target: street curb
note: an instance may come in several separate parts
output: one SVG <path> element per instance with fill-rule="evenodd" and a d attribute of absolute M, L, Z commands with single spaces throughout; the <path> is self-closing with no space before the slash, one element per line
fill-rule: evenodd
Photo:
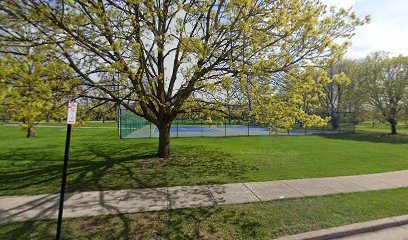
<path fill-rule="evenodd" d="M 293 235 L 286 236 L 275 239 L 277 240 L 327 240 L 348 237 L 355 236 L 361 234 L 378 231 L 380 230 L 408 225 L 408 215 L 403 215 L 401 216 L 390 217 L 386 218 L 372 221 L 357 223 L 349 225 L 314 231 Z"/>

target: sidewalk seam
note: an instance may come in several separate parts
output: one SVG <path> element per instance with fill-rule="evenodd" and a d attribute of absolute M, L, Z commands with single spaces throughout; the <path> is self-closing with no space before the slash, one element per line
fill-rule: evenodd
<path fill-rule="evenodd" d="M 260 202 L 264 202 L 249 188 L 245 183 L 241 183 L 257 198 Z"/>
<path fill-rule="evenodd" d="M 331 190 L 335 192 L 336 193 L 331 193 L 334 194 L 338 194 L 343 192 L 340 192 L 322 183 L 321 183 L 314 179 L 312 179 L 312 181 L 318 184 Z M 330 195 L 332 194 L 328 194 L 326 195 Z"/>
<path fill-rule="evenodd" d="M 366 191 L 373 191 L 365 187 L 352 182 L 347 180 L 348 179 L 344 179 L 342 180 L 357 187 L 365 189 L 363 190 Z M 350 175 L 353 176 L 359 176 L 357 175 Z M 343 177 L 349 177 L 347 176 L 340 176 Z M 358 191 L 361 192 L 363 191 Z"/>
<path fill-rule="evenodd" d="M 169 187 L 166 187 L 166 195 L 167 205 L 166 203 L 167 207 L 166 205 L 166 210 L 170 210 L 171 209 L 170 206 L 170 198 Z"/>
<path fill-rule="evenodd" d="M 353 175 L 351 176 L 356 176 L 368 179 L 373 181 L 376 182 L 391 186 L 393 188 L 389 188 L 387 189 L 392 189 L 397 188 L 399 187 L 390 184 L 379 181 L 375 179 L 373 179 L 366 175 Z M 370 189 L 363 186 L 356 184 L 358 183 L 353 183 L 349 181 L 345 180 L 346 181 L 355 185 L 359 187 L 361 187 L 367 189 L 368 191 L 379 190 L 385 190 L 384 188 L 380 188 Z"/>
<path fill-rule="evenodd" d="M 350 181 L 347 181 L 346 179 L 342 180 L 348 183 L 357 187 L 365 189 L 363 190 L 365 191 L 369 191 L 371 190 L 367 188 L 354 183 Z M 343 177 L 348 177 L 346 176 L 340 176 Z M 336 181 L 338 181 L 337 178 Z M 336 178 L 335 176 L 334 178 Z M 360 190 L 359 192 L 361 192 Z"/>
<path fill-rule="evenodd" d="M 388 183 L 375 179 L 368 175 L 367 178 L 368 178 L 375 181 L 388 185 L 395 187 L 393 188 L 398 188 L 398 186 L 393 184 Z"/>
<path fill-rule="evenodd" d="M 213 203 L 213 205 L 218 205 L 218 204 L 215 199 L 213 194 L 209 186 L 210 185 L 206 185 L 207 188 L 211 196 Z"/>
<path fill-rule="evenodd" d="M 126 189 L 121 190 L 123 191 L 120 198 L 119 199 L 118 204 L 117 202 L 116 208 L 119 208 L 119 205 L 122 200 L 123 200 L 126 190 Z"/>
<path fill-rule="evenodd" d="M 284 181 L 282 181 L 282 185 L 283 184 L 292 189 L 301 194 L 301 195 L 306 197 L 308 195 L 306 195 L 295 188 L 291 186 Z"/>

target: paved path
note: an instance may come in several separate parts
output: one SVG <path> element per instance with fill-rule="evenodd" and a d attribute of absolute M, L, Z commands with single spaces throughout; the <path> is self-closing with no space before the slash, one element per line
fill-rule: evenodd
<path fill-rule="evenodd" d="M 313 240 L 327 240 L 331 239 L 344 240 L 408 240 L 408 215 L 404 215 L 402 216 L 392 217 L 383 219 L 366 222 L 359 223 L 326 229 L 304 233 L 279 238 L 276 240 Z"/>
<path fill-rule="evenodd" d="M 138 212 L 205 206 L 242 203 L 274 200 L 279 199 L 353 192 L 359 192 L 404 187 L 408 187 L 408 170 L 375 174 L 336 177 L 259 182 L 216 185 L 184 186 L 143 189 L 136 189 L 105 191 L 67 193 L 64 211 L 64 217 L 75 217 Z M 0 223 L 7 222 L 55 218 L 57 217 L 58 194 L 47 194 L 45 195 L 21 196 L 8 196 L 0 197 Z"/>

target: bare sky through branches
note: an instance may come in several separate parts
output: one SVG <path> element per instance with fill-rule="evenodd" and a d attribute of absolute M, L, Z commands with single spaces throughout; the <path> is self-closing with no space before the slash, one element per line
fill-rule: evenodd
<path fill-rule="evenodd" d="M 322 0 L 325 4 L 348 8 L 352 6 L 358 17 L 362 17 L 366 15 L 371 15 L 371 23 L 357 29 L 355 37 L 352 40 L 352 46 L 348 51 L 347 56 L 353 58 L 362 58 L 371 52 L 380 51 L 384 51 L 389 52 L 393 55 L 406 54 L 408 51 L 408 0 Z"/>

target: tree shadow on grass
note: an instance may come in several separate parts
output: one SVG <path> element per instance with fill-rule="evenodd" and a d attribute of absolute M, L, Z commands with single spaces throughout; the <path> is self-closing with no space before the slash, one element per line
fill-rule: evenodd
<path fill-rule="evenodd" d="M 4 159 L 13 164 L 3 166 L 0 177 L 0 194 L 4 191 L 13 193 L 14 190 L 20 194 L 47 193 L 58 192 L 61 177 L 63 160 L 61 156 L 56 155 L 46 147 L 42 149 L 36 148 L 14 149 L 10 152 L 0 154 L 0 159 Z M 95 146 L 89 145 L 78 151 L 72 150 L 71 156 L 69 160 L 69 173 L 68 182 L 71 182 L 73 178 L 76 178 L 90 174 L 94 175 L 93 182 L 97 182 L 97 178 L 104 172 L 116 165 L 124 162 L 133 160 L 143 156 L 143 153 L 125 154 L 120 157 L 112 158 L 107 154 L 103 154 L 101 150 L 96 150 L 90 151 L 86 149 L 88 148 L 92 150 Z M 114 155 L 122 150 L 110 149 L 110 155 Z M 100 190 L 90 182 L 92 190 Z M 70 186 L 70 190 L 76 191 Z M 25 188 L 28 192 L 23 192 Z M 21 165 L 19 162 L 23 162 Z"/>
<path fill-rule="evenodd" d="M 86 195 L 76 194 L 68 194 L 66 199 L 66 207 L 64 212 L 70 213 L 74 209 L 85 211 L 89 208 L 94 209 L 100 209 L 112 215 L 105 215 L 73 219 L 64 219 L 63 234 L 63 239 L 91 238 L 96 239 L 204 239 L 216 239 L 219 235 L 224 236 L 222 229 L 226 226 L 233 227 L 233 232 L 239 236 L 251 239 L 259 236 L 258 228 L 262 226 L 259 221 L 243 211 L 229 211 L 217 206 L 186 209 L 168 210 L 162 212 L 131 214 L 124 214 L 129 210 L 134 211 L 141 203 L 134 205 L 135 198 L 139 201 L 147 203 L 141 210 L 147 210 L 155 205 L 151 200 L 158 199 L 155 191 L 133 190 L 120 195 L 121 202 L 129 201 L 125 205 L 121 205 L 112 198 L 112 192 L 99 191 L 96 199 Z M 0 232 L 5 239 L 34 239 L 47 239 L 55 235 L 55 219 L 45 221 L 30 221 L 0 226 Z M 20 213 L 32 210 L 37 210 L 30 214 L 32 218 L 47 219 L 51 216 L 56 217 L 57 199 L 59 195 L 47 195 L 33 200 L 24 204 L 17 204 L 6 213 L 16 212 Z M 173 193 L 164 192 L 169 200 L 168 207 L 182 206 L 186 203 L 184 194 L 175 194 L 173 187 Z M 210 195 L 207 186 L 189 191 L 197 196 Z M 41 211 L 35 208 L 42 205 Z M 76 199 L 75 204 L 71 199 Z M 84 212 L 79 214 L 83 216 Z"/>
<path fill-rule="evenodd" d="M 200 146 L 179 146 L 174 148 L 175 157 L 165 160 L 154 157 L 156 143 L 137 143 L 118 145 L 98 142 L 73 146 L 69 162 L 67 192 L 92 191 L 102 191 L 116 189 L 126 189 L 199 184 L 220 183 L 233 180 L 239 180 L 241 175 L 256 169 L 241 162 L 237 162 L 231 155 L 212 149 Z M 59 192 L 63 160 L 53 144 L 39 147 L 21 148 L 0 152 L 0 163 L 2 167 L 0 171 L 0 195 L 55 193 Z M 48 221 L 30 221 L 10 225 L 10 229 L 6 231 L 5 239 L 29 239 L 36 238 L 43 239 L 54 238 L 55 220 Z M 105 200 L 104 192 L 100 192 L 98 205 L 116 215 L 112 215 L 121 226 L 119 231 L 113 231 L 114 239 L 132 239 L 128 215 L 121 213 L 115 205 Z M 18 205 L 12 210 L 19 215 L 39 207 L 46 199 L 40 198 L 24 205 Z M 34 218 L 45 219 L 49 218 L 50 214 L 55 214 L 58 196 L 53 198 L 54 205 L 35 212 Z M 177 229 L 182 223 L 177 223 L 177 218 L 173 214 L 173 218 L 169 218 L 168 223 L 171 229 Z M 171 233 L 163 232 L 162 237 L 171 237 Z M 175 235 L 175 240 L 183 236 L 181 233 Z M 200 222 L 197 218 L 195 225 L 200 226 Z M 146 195 L 146 199 L 152 196 Z M 66 239 L 71 238 L 67 234 Z"/>
<path fill-rule="evenodd" d="M 128 145 L 99 144 L 84 144 L 81 148 L 72 148 L 69 162 L 67 192 L 83 191 L 156 187 L 216 183 L 223 183 L 229 181 L 238 181 L 243 174 L 258 170 L 242 162 L 238 162 L 231 155 L 215 150 L 198 146 L 179 146 L 174 149 L 175 157 L 165 160 L 153 157 L 157 145 L 153 143 L 141 143 Z M 5 164 L 0 171 L 0 195 L 54 193 L 59 191 L 61 173 L 62 169 L 62 156 L 56 156 L 54 152 L 47 151 L 46 146 L 42 151 L 38 148 L 28 148 L 0 154 L 0 161 L 5 158 L 10 165 Z"/>
<path fill-rule="evenodd" d="M 172 239 L 182 240 L 185 239 L 225 239 L 226 235 L 230 239 L 259 239 L 262 225 L 260 221 L 241 211 L 236 211 L 226 210 L 218 206 L 189 209 L 168 210 L 160 212 L 131 214 L 124 214 L 106 215 L 94 217 L 88 217 L 72 219 L 64 219 L 63 224 L 62 239 Z M 45 220 L 41 221 L 31 221 L 2 225 L 0 225 L 0 231 L 4 240 L 25 239 L 53 239 L 55 236 L 56 220 Z"/>
<path fill-rule="evenodd" d="M 19 239 L 23 240 L 27 239 L 55 239 L 55 233 L 50 229 L 56 229 L 56 223 L 54 224 L 49 221 L 28 221 L 21 223 L 16 223 L 0 225 L 2 239 L 7 240 L 12 240 Z"/>
<path fill-rule="evenodd" d="M 319 135 L 322 137 L 330 139 L 342 140 L 346 140 L 364 142 L 381 143 L 400 144 L 408 144 L 408 136 L 404 135 L 391 135 L 384 133 L 352 133 L 348 134 L 344 133 L 346 134 L 333 134 Z"/>

